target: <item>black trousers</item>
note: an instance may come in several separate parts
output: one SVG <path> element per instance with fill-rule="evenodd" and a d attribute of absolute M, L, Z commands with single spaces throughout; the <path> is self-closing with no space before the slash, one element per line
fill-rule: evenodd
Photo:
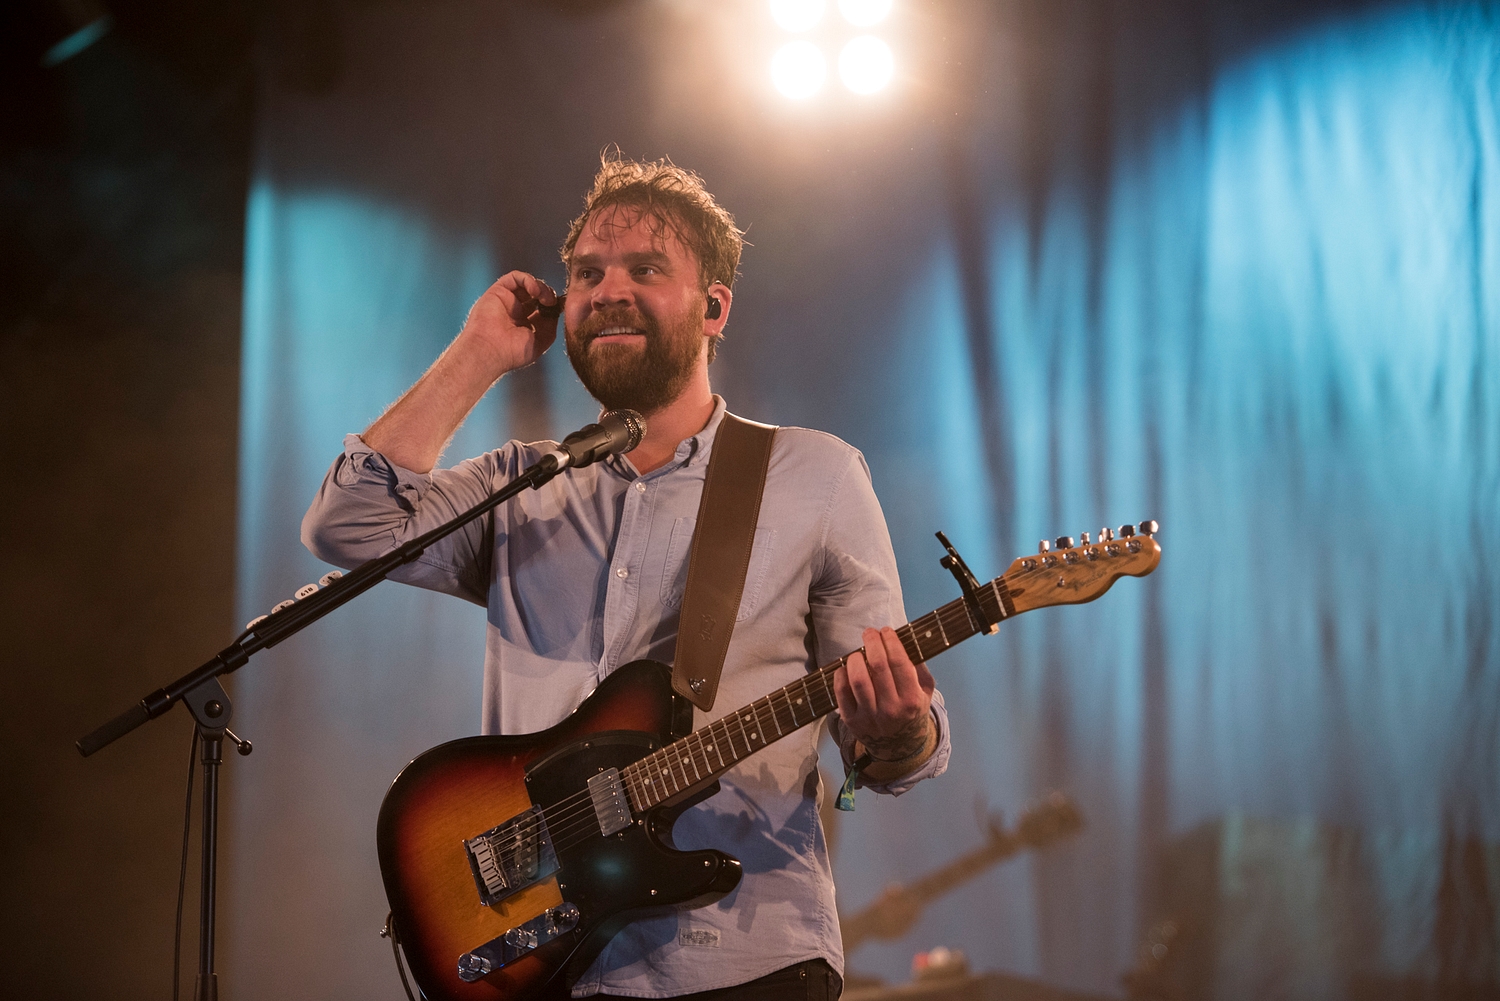
<path fill-rule="evenodd" d="M 842 991 L 842 979 L 825 960 L 820 958 L 802 962 L 740 985 L 680 996 L 681 1001 L 837 1001 Z M 619 997 L 601 993 L 600 998 Z"/>

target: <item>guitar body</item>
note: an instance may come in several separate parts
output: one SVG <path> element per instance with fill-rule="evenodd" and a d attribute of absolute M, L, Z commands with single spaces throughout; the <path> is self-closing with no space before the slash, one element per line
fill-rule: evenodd
<path fill-rule="evenodd" d="M 613 672 L 573 714 L 553 728 L 529 735 L 471 737 L 443 744 L 419 755 L 395 779 L 382 804 L 377 829 L 379 860 L 394 923 L 414 978 L 431 1001 L 515 1001 L 569 997 L 569 986 L 624 924 L 655 909 L 712 903 L 737 887 L 742 872 L 737 859 L 716 851 L 679 852 L 671 845 L 671 825 L 684 809 L 718 790 L 716 781 L 634 818 L 623 830 L 602 836 L 589 796 L 588 779 L 610 768 L 622 768 L 691 731 L 691 705 L 672 694 L 669 668 L 653 661 L 636 661 Z M 555 868 L 498 901 L 484 902 L 483 883 L 464 843 L 534 808 L 553 808 L 549 825 Z M 508 935 L 519 953 L 482 975 L 460 976 L 460 959 Z"/>

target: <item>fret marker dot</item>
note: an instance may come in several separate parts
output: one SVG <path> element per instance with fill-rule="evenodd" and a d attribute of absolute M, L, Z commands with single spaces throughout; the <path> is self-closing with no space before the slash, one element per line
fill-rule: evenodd
<path fill-rule="evenodd" d="M 933 633 L 929 630 L 924 633 L 924 638 L 931 638 Z"/>

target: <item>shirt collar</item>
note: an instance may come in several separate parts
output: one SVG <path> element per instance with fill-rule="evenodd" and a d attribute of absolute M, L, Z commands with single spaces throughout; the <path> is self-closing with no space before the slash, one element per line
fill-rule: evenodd
<path fill-rule="evenodd" d="M 714 407 L 711 416 L 702 430 L 680 442 L 675 451 L 674 459 L 646 476 L 651 477 L 676 469 L 687 468 L 707 461 L 712 449 L 716 434 L 726 412 L 726 403 L 720 395 L 713 394 Z M 606 462 L 615 472 L 632 480 L 640 476 L 625 454 L 617 454 L 609 457 Z"/>

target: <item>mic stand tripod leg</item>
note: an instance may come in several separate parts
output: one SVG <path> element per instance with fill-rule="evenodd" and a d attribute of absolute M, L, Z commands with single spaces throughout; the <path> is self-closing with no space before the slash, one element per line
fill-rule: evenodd
<path fill-rule="evenodd" d="M 203 774 L 203 811 L 200 910 L 199 970 L 194 993 L 195 1001 L 217 1001 L 217 981 L 214 966 L 218 791 L 219 767 L 222 761 L 223 727 L 209 729 L 200 726 Z"/>
<path fill-rule="evenodd" d="M 233 713 L 231 701 L 217 678 L 211 676 L 184 693 L 182 699 L 195 719 L 202 747 L 201 760 L 203 769 L 202 840 L 199 941 L 199 966 L 193 1001 L 217 1001 L 217 982 L 215 968 L 216 883 L 219 771 L 223 758 L 223 745 L 226 735 L 235 743 L 240 754 L 249 754 L 252 746 L 227 730 Z"/>

